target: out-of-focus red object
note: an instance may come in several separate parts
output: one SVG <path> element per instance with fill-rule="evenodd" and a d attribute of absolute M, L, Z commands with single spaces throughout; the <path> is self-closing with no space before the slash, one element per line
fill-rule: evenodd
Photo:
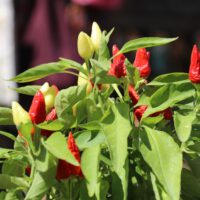
<path fill-rule="evenodd" d="M 85 6 L 91 6 L 103 9 L 114 10 L 119 9 L 121 7 L 124 0 L 72 0 L 73 3 L 75 3 Z"/>

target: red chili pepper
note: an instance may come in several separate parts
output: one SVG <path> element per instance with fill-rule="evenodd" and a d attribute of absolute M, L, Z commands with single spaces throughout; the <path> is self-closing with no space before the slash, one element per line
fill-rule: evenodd
<path fill-rule="evenodd" d="M 171 109 L 172 108 L 168 108 L 164 110 L 164 117 L 167 121 L 168 120 L 172 119 L 173 113 Z"/>
<path fill-rule="evenodd" d="M 109 71 L 108 74 L 114 76 L 118 78 L 120 78 L 124 76 L 126 76 L 126 71 L 125 60 L 125 56 L 122 54 L 117 55 L 115 58 L 114 56 L 113 63 L 111 63 L 111 66 Z M 119 51 L 118 47 L 115 45 L 114 44 L 112 50 L 113 56 L 117 54 Z"/>
<path fill-rule="evenodd" d="M 150 117 L 155 117 L 161 114 L 163 114 L 164 118 L 164 119 L 169 120 L 171 119 L 173 114 L 171 108 L 168 108 L 162 111 L 157 112 L 150 115 Z M 134 114 L 134 115 L 138 121 L 140 121 L 145 111 L 147 110 L 148 106 L 144 105 L 137 107 L 136 109 L 135 107 Z"/>
<path fill-rule="evenodd" d="M 129 85 L 128 89 L 129 95 L 133 103 L 133 105 L 137 104 L 138 101 L 140 97 L 139 96 L 136 91 L 132 85 Z"/>
<path fill-rule="evenodd" d="M 146 78 L 150 75 L 151 71 L 150 64 L 149 65 L 150 54 L 151 53 L 147 52 L 145 48 L 141 48 L 137 50 L 135 58 L 133 65 L 140 71 L 140 77 Z"/>
<path fill-rule="evenodd" d="M 189 72 L 189 79 L 190 79 L 192 83 L 200 83 L 200 51 L 199 51 L 197 46 L 196 43 L 193 47 L 191 55 L 191 58 Z"/>
<path fill-rule="evenodd" d="M 72 175 L 80 176 L 81 177 L 83 176 L 81 171 L 81 167 L 79 166 L 75 166 L 71 164 L 70 164 L 63 160 L 59 160 L 57 169 L 57 173 L 56 176 L 57 180 L 66 179 Z M 72 132 L 70 132 L 68 138 L 68 147 L 71 152 L 79 163 L 80 163 L 80 154 L 77 146 L 74 139 Z"/>
<path fill-rule="evenodd" d="M 31 118 L 32 122 L 32 123 L 37 124 L 41 123 L 45 120 L 46 116 L 45 104 L 45 100 L 43 95 L 41 91 L 38 91 L 35 95 L 32 101 L 32 103 L 29 110 L 29 114 Z"/>
<path fill-rule="evenodd" d="M 55 108 L 53 108 L 47 115 L 45 121 L 52 121 L 58 118 L 57 117 L 57 116 Z M 52 131 L 46 130 L 41 130 L 41 135 L 48 137 L 52 134 Z"/>
<path fill-rule="evenodd" d="M 31 168 L 32 167 L 28 166 L 25 168 L 25 172 L 27 176 L 30 176 L 31 172 Z"/>
<path fill-rule="evenodd" d="M 134 109 L 134 117 L 139 121 L 140 121 L 143 115 L 147 108 L 147 106 L 145 105 L 141 105 L 143 106 L 139 106 Z"/>

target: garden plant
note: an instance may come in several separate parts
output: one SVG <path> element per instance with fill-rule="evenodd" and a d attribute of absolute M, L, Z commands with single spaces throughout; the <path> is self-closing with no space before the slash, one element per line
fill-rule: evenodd
<path fill-rule="evenodd" d="M 14 141 L 13 149 L 5 148 L 0 148 L 0 159 L 2 164 L 0 178 L 0 199 L 13 200 L 39 200 L 43 199 L 62 200 L 178 200 L 200 200 L 200 58 L 200 52 L 195 44 L 191 54 L 191 62 L 188 68 L 189 73 L 172 73 L 160 75 L 148 83 L 147 79 L 151 72 L 150 61 L 150 53 L 146 48 L 162 45 L 167 45 L 178 38 L 145 37 L 129 41 L 120 48 L 115 44 L 111 44 L 112 50 L 107 46 L 114 29 L 109 32 L 102 31 L 96 22 L 93 22 L 91 36 L 83 32 L 79 34 L 77 42 L 78 52 L 83 59 L 81 64 L 66 58 L 61 58 L 56 62 L 44 64 L 30 69 L 10 79 L 18 83 L 27 83 L 58 73 L 68 73 L 78 77 L 77 85 L 59 91 L 56 85 L 45 83 L 41 86 L 37 85 L 28 85 L 12 89 L 21 94 L 34 96 L 29 110 L 25 110 L 18 102 L 13 102 L 10 108 L 0 107 L 0 125 L 15 125 L 18 135 L 0 130 L 0 134 Z M 128 60 L 125 53 L 136 51 L 135 59 Z M 75 68 L 75 72 L 70 70 Z"/>

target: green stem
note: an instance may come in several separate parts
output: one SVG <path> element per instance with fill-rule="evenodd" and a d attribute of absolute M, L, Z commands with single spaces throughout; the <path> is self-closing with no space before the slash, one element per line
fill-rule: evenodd
<path fill-rule="evenodd" d="M 90 77 L 90 64 L 88 59 L 86 60 L 85 61 L 87 68 L 88 76 L 90 79 L 89 75 Z"/>

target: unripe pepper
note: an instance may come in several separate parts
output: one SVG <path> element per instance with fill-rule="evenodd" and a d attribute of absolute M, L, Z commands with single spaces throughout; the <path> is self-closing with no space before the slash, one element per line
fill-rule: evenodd
<path fill-rule="evenodd" d="M 102 33 L 101 34 L 101 30 L 99 26 L 96 22 L 93 22 L 92 27 L 91 38 L 95 51 L 98 51 L 100 45 Z"/>
<path fill-rule="evenodd" d="M 90 37 L 85 33 L 84 32 L 80 32 L 78 36 L 78 45 L 77 43 L 78 48 L 78 52 L 80 56 L 81 57 L 85 60 L 87 60 L 91 58 L 92 58 L 94 51 L 94 47 Z"/>
<path fill-rule="evenodd" d="M 200 83 L 200 51 L 198 49 L 197 45 L 194 45 L 193 48 L 191 55 L 191 58 L 189 72 L 189 79 L 190 79 L 192 83 Z"/>
<path fill-rule="evenodd" d="M 20 104 L 19 103 L 14 101 L 13 103 L 12 101 L 12 112 L 14 124 L 15 124 L 18 130 L 18 133 L 21 138 L 23 138 L 23 136 L 21 132 L 19 130 L 21 125 L 24 124 L 28 123 L 30 122 L 31 124 L 31 119 L 28 112 L 22 108 Z M 26 143 L 27 145 L 27 142 Z"/>
<path fill-rule="evenodd" d="M 113 57 L 114 55 L 115 57 L 113 58 L 113 62 L 111 63 L 110 70 L 108 72 L 109 75 L 114 76 L 118 78 L 120 78 L 126 76 L 126 71 L 125 60 L 125 56 L 122 54 L 117 55 L 119 52 L 119 50 L 117 46 L 115 45 L 113 45 L 112 50 Z M 115 56 L 116 54 L 117 56 Z"/>
<path fill-rule="evenodd" d="M 23 109 L 19 103 L 14 101 L 13 103 L 12 101 L 12 112 L 14 124 L 15 124 L 18 129 L 21 124 L 25 124 L 32 121 L 31 120 L 31 119 L 28 112 Z"/>
<path fill-rule="evenodd" d="M 56 96 L 59 91 L 59 89 L 54 85 L 51 86 L 51 88 L 47 82 L 45 83 L 44 83 L 40 89 L 40 90 L 42 93 L 44 97 L 45 101 L 46 114 L 47 113 L 54 107 L 54 105 Z"/>
<path fill-rule="evenodd" d="M 149 65 L 150 54 L 151 53 L 147 52 L 145 48 L 141 48 L 137 50 L 135 58 L 133 65 L 134 66 L 138 69 L 140 73 L 140 77 L 145 78 L 146 78 L 150 75 L 151 71 L 150 64 Z"/>
<path fill-rule="evenodd" d="M 31 118 L 33 124 L 37 124 L 41 123 L 45 120 L 46 116 L 45 100 L 43 95 L 41 91 L 37 91 L 33 99 L 29 110 L 29 114 Z"/>
<path fill-rule="evenodd" d="M 80 166 L 75 166 L 71 164 L 70 164 L 63 160 L 59 160 L 58 163 L 57 172 L 56 176 L 57 180 L 59 180 L 66 179 L 72 175 L 74 175 L 82 177 L 82 173 L 81 168 Z M 71 152 L 79 163 L 80 163 L 80 154 L 77 146 L 74 139 L 72 132 L 69 133 L 67 144 L 68 142 L 68 147 Z"/>

